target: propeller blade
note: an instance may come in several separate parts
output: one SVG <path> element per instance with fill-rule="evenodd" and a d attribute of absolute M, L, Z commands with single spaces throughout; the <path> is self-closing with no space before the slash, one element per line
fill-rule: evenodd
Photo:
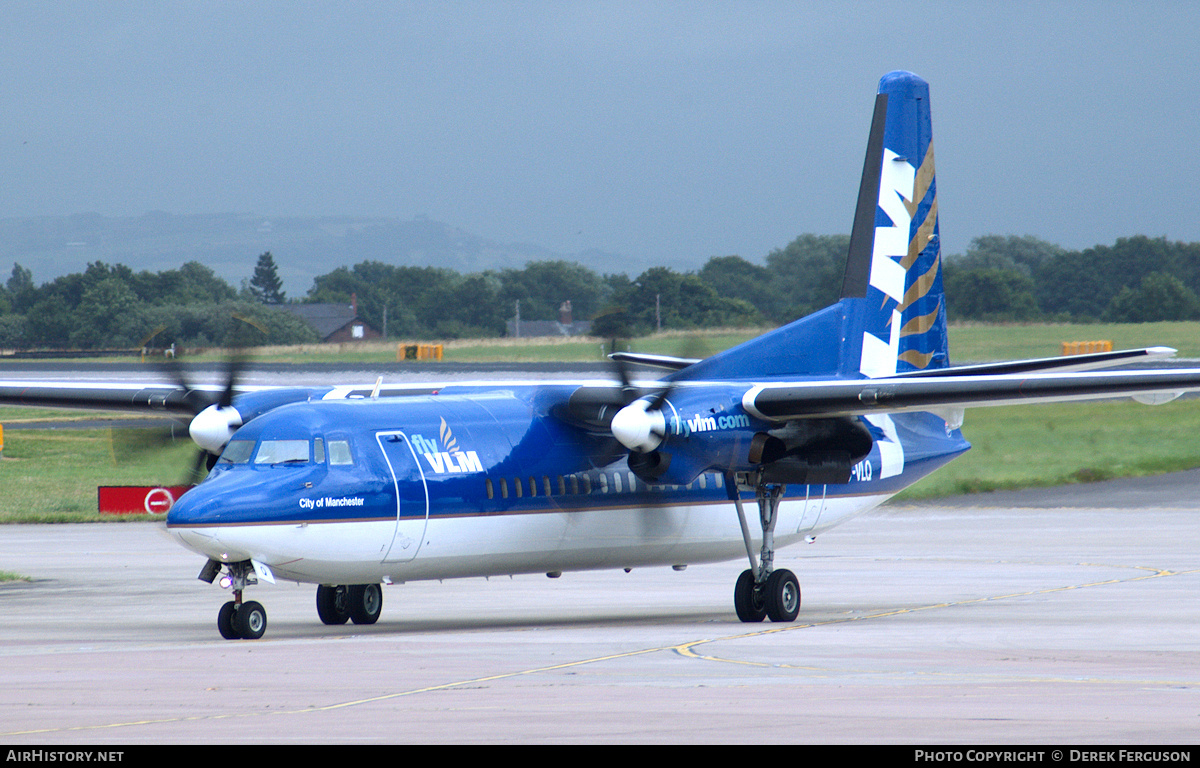
<path fill-rule="evenodd" d="M 650 403 L 647 410 L 660 411 L 663 405 L 675 388 L 673 381 L 665 388 L 658 393 Z"/>
<path fill-rule="evenodd" d="M 217 401 L 217 405 L 224 407 L 229 406 L 232 402 L 236 387 L 242 373 L 246 366 L 246 359 L 244 355 L 235 355 L 228 360 L 226 368 L 227 373 L 225 385 L 219 399 Z"/>
<path fill-rule="evenodd" d="M 175 361 L 159 363 L 157 367 L 172 380 L 177 389 L 182 392 L 182 400 L 190 410 L 193 416 L 197 415 L 210 405 L 217 401 L 216 397 L 210 392 L 196 388 L 188 379 L 181 363 Z"/>
<path fill-rule="evenodd" d="M 640 392 L 633 383 L 628 363 L 622 359 L 618 359 L 613 361 L 621 386 L 623 404 L 627 405 L 635 400 L 640 396 Z"/>
<path fill-rule="evenodd" d="M 187 484 L 187 485 L 199 483 L 207 474 L 207 469 L 212 467 L 206 467 L 208 460 L 211 455 L 206 451 L 202 449 L 196 452 L 195 458 L 186 475 L 182 484 Z"/>

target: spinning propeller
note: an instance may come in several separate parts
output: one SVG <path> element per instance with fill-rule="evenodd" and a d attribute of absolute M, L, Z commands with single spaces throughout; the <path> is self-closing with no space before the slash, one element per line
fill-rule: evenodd
<path fill-rule="evenodd" d="M 609 426 L 612 436 L 629 452 L 628 459 L 629 469 L 645 482 L 652 484 L 666 471 L 670 463 L 670 454 L 658 450 L 667 435 L 667 419 L 662 409 L 675 387 L 674 383 L 670 383 L 651 397 L 645 396 L 632 382 L 627 361 L 617 357 L 614 361 L 621 382 L 622 406 L 612 417 Z"/>
<path fill-rule="evenodd" d="M 633 382 L 630 366 L 634 364 L 678 371 L 698 363 L 701 358 L 627 352 L 609 354 L 619 385 L 594 386 L 584 385 L 575 390 L 566 402 L 555 406 L 553 411 L 559 418 L 585 430 L 594 441 L 591 453 L 593 467 L 607 465 L 625 456 L 630 470 L 648 485 L 656 484 L 668 470 L 673 455 L 661 449 L 679 416 L 668 400 L 679 384 L 672 380 L 662 381 L 651 387 L 641 387 Z M 687 345 L 691 351 L 707 355 L 703 342 L 691 338 Z M 666 414 L 665 407 L 671 408 L 672 414 Z"/>
<path fill-rule="evenodd" d="M 188 382 L 182 367 L 176 363 L 168 368 L 177 385 L 183 392 L 182 403 L 189 407 L 192 417 L 188 430 L 192 439 L 201 449 L 197 454 L 189 475 L 193 481 L 201 477 L 201 466 L 210 471 L 225 445 L 243 422 L 242 416 L 231 404 L 245 360 L 237 356 L 227 360 L 225 382 L 220 394 L 216 396 L 210 391 L 197 388 Z"/>

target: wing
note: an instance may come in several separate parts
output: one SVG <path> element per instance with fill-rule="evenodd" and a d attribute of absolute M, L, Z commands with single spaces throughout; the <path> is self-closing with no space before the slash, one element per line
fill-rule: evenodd
<path fill-rule="evenodd" d="M 1053 402 L 1129 396 L 1147 403 L 1166 402 L 1186 392 L 1200 390 L 1200 369 L 1176 369 L 1165 371 L 1149 370 L 1121 371 L 909 377 L 893 377 L 844 381 L 824 381 L 758 384 L 747 390 L 741 403 L 748 413 L 768 421 L 783 421 L 816 417 L 845 416 L 930 410 L 947 407 L 958 408 L 1041 402 Z"/>
<path fill-rule="evenodd" d="M 1170 358 L 1178 351 L 1167 346 L 1155 347 L 1024 360 L 987 363 L 946 368 L 911 371 L 897 374 L 898 378 L 959 376 L 978 375 L 1025 374 L 1044 372 L 1064 372 L 1093 370 L 1131 364 L 1140 364 Z"/>
<path fill-rule="evenodd" d="M 0 381 L 0 403 L 13 405 L 141 412 L 154 411 L 181 414 L 193 414 L 218 401 L 221 388 L 192 388 L 162 384 L 79 383 L 69 382 Z"/>

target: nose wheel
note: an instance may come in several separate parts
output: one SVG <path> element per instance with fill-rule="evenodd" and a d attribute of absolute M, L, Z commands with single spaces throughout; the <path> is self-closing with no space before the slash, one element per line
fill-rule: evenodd
<path fill-rule="evenodd" d="M 728 477 L 726 485 L 737 510 L 747 554 L 751 567 L 740 575 L 735 585 L 734 606 L 739 620 L 748 623 L 760 622 L 767 618 L 774 622 L 792 622 L 798 617 L 801 601 L 801 590 L 796 576 L 788 569 L 773 570 L 774 543 L 773 536 L 779 506 L 785 487 L 780 484 L 766 484 L 761 482 L 761 476 L 755 473 L 749 476 L 741 476 L 746 482 L 738 482 L 738 478 Z M 740 495 L 742 489 L 754 491 L 759 509 L 759 516 L 763 534 L 759 561 L 755 557 Z"/>
<path fill-rule="evenodd" d="M 218 612 L 217 627 L 220 634 L 224 639 L 259 639 L 264 635 L 267 625 L 267 617 L 265 609 L 262 604 L 255 601 L 243 601 L 243 592 L 247 585 L 257 583 L 252 565 L 248 562 L 228 564 L 230 583 L 235 598 L 225 603 Z M 220 564 L 210 560 L 201 572 L 200 579 L 211 583 L 219 572 Z"/>
<path fill-rule="evenodd" d="M 255 601 L 250 601 L 239 604 L 235 601 L 229 601 L 223 605 L 218 615 L 218 631 L 224 639 L 260 639 L 266 631 L 267 621 L 265 609 L 261 604 Z"/>

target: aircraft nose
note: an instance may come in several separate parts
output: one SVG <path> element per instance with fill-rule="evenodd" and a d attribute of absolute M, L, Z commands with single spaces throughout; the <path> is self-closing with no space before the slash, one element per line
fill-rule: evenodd
<path fill-rule="evenodd" d="M 232 562 L 246 559 L 250 556 L 230 540 L 230 534 L 238 529 L 225 526 L 228 510 L 221 500 L 222 493 L 216 493 L 205 483 L 183 494 L 167 514 L 167 530 L 180 545 L 189 550 L 222 562 Z"/>
<path fill-rule="evenodd" d="M 226 477 L 211 475 L 201 483 L 180 496 L 167 513 L 167 527 L 189 527 L 218 525 L 231 521 L 246 506 L 244 490 L 239 488 Z"/>

